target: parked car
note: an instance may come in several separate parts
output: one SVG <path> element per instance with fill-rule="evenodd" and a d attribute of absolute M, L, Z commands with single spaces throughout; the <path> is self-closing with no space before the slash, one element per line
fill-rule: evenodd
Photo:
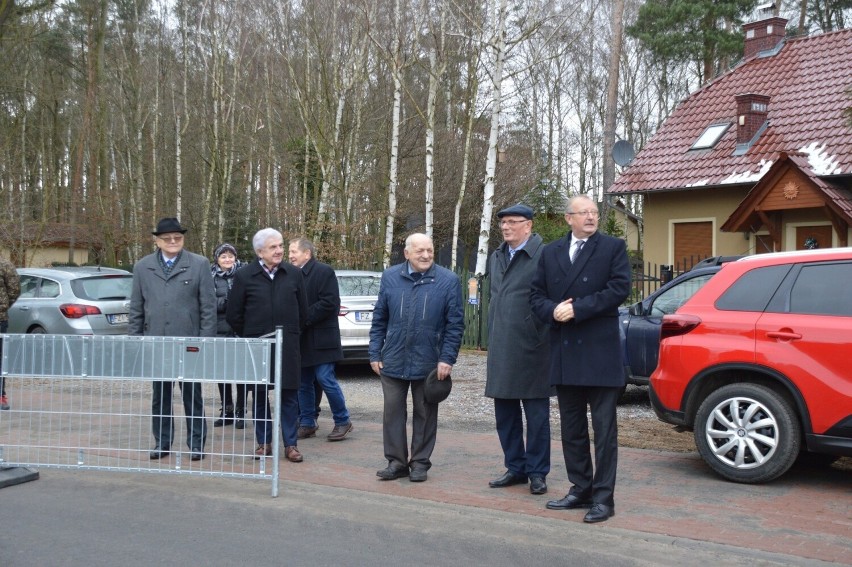
<path fill-rule="evenodd" d="M 126 270 L 96 267 L 65 267 L 60 268 L 21 268 L 17 270 L 21 281 L 21 294 L 8 311 L 9 320 L 8 331 L 12 333 L 33 333 L 95 335 L 127 334 L 129 303 L 132 287 L 132 275 Z"/>
<path fill-rule="evenodd" d="M 359 363 L 369 362 L 368 348 L 369 344 L 369 335 L 374 307 L 377 299 L 382 272 L 347 270 L 336 270 L 341 299 L 341 305 L 338 319 L 344 358 L 342 362 Z"/>
<path fill-rule="evenodd" d="M 852 375 L 847 358 L 852 349 L 852 248 L 844 248 L 755 255 L 727 264 L 673 314 L 664 315 L 661 327 L 660 362 L 650 379 L 650 399 L 659 419 L 693 430 L 699 454 L 712 469 L 727 480 L 746 483 L 767 482 L 779 477 L 801 456 L 829 462 L 839 456 L 852 456 Z"/>
<path fill-rule="evenodd" d="M 673 313 L 715 275 L 725 263 L 739 259 L 744 256 L 717 256 L 703 260 L 695 265 L 688 271 L 675 278 L 641 301 L 619 310 L 625 376 L 628 384 L 647 385 L 651 375 L 658 363 L 660 328 L 664 315 Z"/>

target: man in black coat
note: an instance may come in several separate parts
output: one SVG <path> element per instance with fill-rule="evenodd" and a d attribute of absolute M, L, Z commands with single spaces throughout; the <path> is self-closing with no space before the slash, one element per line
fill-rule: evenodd
<path fill-rule="evenodd" d="M 343 358 L 338 318 L 341 303 L 338 282 L 334 271 L 329 265 L 316 261 L 314 244 L 306 238 L 295 238 L 289 242 L 289 261 L 303 272 L 308 300 L 308 313 L 301 339 L 301 381 L 299 391 L 300 412 L 298 438 L 302 439 L 315 436 L 317 430 L 316 393 L 314 383 L 318 382 L 325 394 L 332 412 L 335 425 L 332 431 L 326 438 L 330 441 L 341 441 L 353 428 L 343 394 L 335 375 L 335 362 Z"/>
<path fill-rule="evenodd" d="M 286 459 L 292 462 L 302 462 L 303 458 L 297 447 L 298 395 L 301 371 L 300 354 L 300 334 L 307 317 L 307 300 L 302 273 L 284 260 L 284 246 L 282 234 L 270 227 L 257 232 L 253 238 L 253 245 L 258 258 L 236 272 L 226 311 L 226 320 L 239 337 L 259 337 L 275 332 L 277 326 L 283 327 L 282 383 L 275 385 L 281 389 L 281 427 Z M 272 455 L 271 439 L 272 429 L 266 386 L 254 385 L 254 416 L 257 441 L 256 458 Z"/>
<path fill-rule="evenodd" d="M 536 316 L 550 324 L 550 382 L 556 387 L 560 413 L 563 454 L 571 488 L 564 498 L 546 503 L 549 509 L 590 508 L 584 518 L 587 523 L 605 521 L 614 514 L 614 492 L 617 464 L 617 438 L 616 405 L 625 382 L 621 365 L 618 308 L 629 294 L 630 268 L 625 241 L 598 233 L 599 212 L 594 201 L 584 195 L 570 199 L 565 217 L 572 233 L 547 246 L 543 252 L 532 285 L 530 303 Z M 589 443 L 587 407 L 590 406 L 595 442 L 594 474 Z"/>

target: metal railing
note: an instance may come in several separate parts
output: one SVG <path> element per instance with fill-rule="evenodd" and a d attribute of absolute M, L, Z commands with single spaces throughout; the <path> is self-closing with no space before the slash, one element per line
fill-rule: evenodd
<path fill-rule="evenodd" d="M 280 385 L 281 370 L 282 336 L 280 329 L 272 339 L 112 336 L 24 335 L 4 334 L 0 367 L 11 409 L 0 411 L 0 467 L 28 466 L 126 472 L 130 471 L 268 479 L 272 482 L 272 496 L 279 495 L 280 387 L 274 390 L 272 415 L 268 419 L 273 422 L 273 455 L 255 460 L 255 438 L 251 420 L 246 419 L 246 429 L 208 427 L 203 460 L 191 461 L 189 453 L 173 450 L 165 459 L 149 460 L 152 443 L 151 422 L 160 416 L 152 414 L 152 382 L 201 383 L 206 419 L 219 412 L 218 383 L 266 387 L 272 378 Z M 186 438 L 187 427 L 180 396 L 175 391 L 173 413 L 175 446 Z"/>

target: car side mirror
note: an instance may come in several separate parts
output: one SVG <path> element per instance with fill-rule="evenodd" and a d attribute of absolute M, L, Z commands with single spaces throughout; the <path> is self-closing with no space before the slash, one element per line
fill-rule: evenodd
<path fill-rule="evenodd" d="M 641 301 L 633 304 L 629 307 L 629 311 L 628 311 L 631 316 L 639 316 L 643 315 L 643 311 Z"/>

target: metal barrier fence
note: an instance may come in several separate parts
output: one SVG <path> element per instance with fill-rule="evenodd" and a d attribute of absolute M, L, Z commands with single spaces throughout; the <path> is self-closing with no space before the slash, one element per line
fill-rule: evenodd
<path fill-rule="evenodd" d="M 255 460 L 255 424 L 246 416 L 246 428 L 211 427 L 210 416 L 218 414 L 219 398 L 217 383 L 266 387 L 274 375 L 281 384 L 281 353 L 282 335 L 280 330 L 270 339 L 172 337 L 29 335 L 3 334 L 0 367 L 11 409 L 0 411 L 0 467 L 26 466 L 108 471 L 165 473 L 267 479 L 272 481 L 272 497 L 279 495 L 280 387 L 269 393 L 273 408 L 268 421 L 273 421 L 272 456 Z M 191 461 L 189 451 L 176 450 L 187 438 L 187 424 L 179 390 L 174 388 L 173 405 L 174 442 L 169 455 L 159 460 L 148 459 L 152 443 L 152 414 L 152 381 L 174 381 L 181 385 L 191 382 L 201 383 L 207 424 L 207 436 L 203 460 Z"/>

